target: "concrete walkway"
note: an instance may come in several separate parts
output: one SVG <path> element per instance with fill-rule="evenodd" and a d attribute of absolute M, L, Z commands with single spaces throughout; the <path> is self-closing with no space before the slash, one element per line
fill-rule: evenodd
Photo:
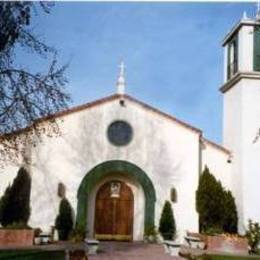
<path fill-rule="evenodd" d="M 89 256 L 89 260 L 173 260 L 182 259 L 184 258 L 170 256 L 164 252 L 163 245 L 153 244 L 149 244 L 141 242 L 101 242 L 100 245 L 101 253 L 100 251 L 97 255 Z"/>
<path fill-rule="evenodd" d="M 163 245 L 155 244 L 149 244 L 142 242 L 100 242 L 100 252 L 96 255 L 88 255 L 88 260 L 179 260 L 184 258 L 171 256 L 165 253 Z M 69 242 L 62 242 L 55 244 L 44 245 L 36 246 L 21 247 L 13 246 L 8 246 L 0 247 L 0 251 L 3 250 L 41 250 L 45 251 L 68 250 L 78 250 L 76 249 L 85 250 L 87 245 L 84 243 L 79 243 L 75 244 L 68 241 Z"/>

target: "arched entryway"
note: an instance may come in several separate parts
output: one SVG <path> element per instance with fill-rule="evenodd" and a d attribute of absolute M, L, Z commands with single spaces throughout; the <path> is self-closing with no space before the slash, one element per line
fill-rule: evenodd
<path fill-rule="evenodd" d="M 95 238 L 101 240 L 123 240 L 128 241 L 132 240 L 133 236 L 133 212 L 134 198 L 133 193 L 130 187 L 123 182 L 117 180 L 113 180 L 107 182 L 100 187 L 98 191 L 96 196 L 95 209 L 95 229 L 94 227 Z"/>
<path fill-rule="evenodd" d="M 77 211 L 76 225 L 79 230 L 89 230 L 89 227 L 87 225 L 87 218 L 89 209 L 88 200 L 93 191 L 98 184 L 113 173 L 117 173 L 123 178 L 128 178 L 134 181 L 140 185 L 143 191 L 144 195 L 144 223 L 143 230 L 144 230 L 154 225 L 155 206 L 156 196 L 154 187 L 150 179 L 147 175 L 142 169 L 135 165 L 129 162 L 125 161 L 117 160 L 107 161 L 98 165 L 88 172 L 83 179 L 79 187 L 77 196 L 78 200 Z"/>

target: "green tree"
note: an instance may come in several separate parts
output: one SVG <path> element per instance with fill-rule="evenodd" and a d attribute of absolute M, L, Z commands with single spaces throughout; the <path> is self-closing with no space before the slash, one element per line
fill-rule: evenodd
<path fill-rule="evenodd" d="M 237 233 L 237 229 L 238 219 L 237 211 L 234 197 L 233 197 L 231 192 L 229 191 L 224 191 L 224 208 L 223 219 L 224 217 L 223 224 L 223 228 L 224 232 L 231 233 Z"/>
<path fill-rule="evenodd" d="M 73 227 L 73 211 L 71 206 L 69 202 L 66 198 L 63 198 L 60 203 L 59 209 L 59 213 L 55 221 L 55 226 L 58 231 L 60 241 L 61 240 L 68 240 L 69 236 L 72 231 Z"/>
<path fill-rule="evenodd" d="M 168 201 L 166 201 L 163 208 L 159 224 L 159 231 L 165 240 L 170 240 L 175 238 L 176 234 L 176 226 L 172 208 L 171 205 L 172 204 Z"/>
<path fill-rule="evenodd" d="M 10 192 L 11 189 L 10 184 L 6 189 L 3 195 L 0 200 L 0 222 L 2 226 L 6 226 L 8 223 L 8 215 L 7 211 L 8 209 L 7 205 L 9 204 Z"/>
<path fill-rule="evenodd" d="M 31 179 L 30 175 L 24 167 L 21 167 L 18 172 L 16 177 L 13 182 L 11 186 L 7 187 L 5 192 L 1 199 L 1 215 L 0 213 L 1 219 L 1 224 L 4 226 L 10 225 L 14 223 L 21 223 L 27 225 L 30 215 L 30 203 L 31 183 Z"/>
<path fill-rule="evenodd" d="M 220 181 L 217 181 L 215 177 L 211 174 L 207 166 L 206 166 L 204 170 L 199 179 L 199 183 L 198 188 L 196 192 L 196 208 L 199 215 L 199 219 L 200 231 L 205 232 L 220 232 L 237 233 L 237 222 L 238 220 L 236 207 L 234 198 L 230 191 L 226 191 L 223 187 Z"/>
<path fill-rule="evenodd" d="M 223 221 L 223 205 L 224 207 L 223 198 L 223 189 L 221 183 L 217 181 L 213 175 L 212 175 L 209 170 L 206 166 L 199 179 L 199 183 L 198 188 L 196 192 L 196 208 L 199 215 L 199 222 L 201 231 L 206 232 L 211 229 L 218 230 L 222 231 Z"/>

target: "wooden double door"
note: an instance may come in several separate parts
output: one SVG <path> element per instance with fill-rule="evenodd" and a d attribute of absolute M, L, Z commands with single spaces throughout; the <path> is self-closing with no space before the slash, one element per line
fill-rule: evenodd
<path fill-rule="evenodd" d="M 124 183 L 125 182 L 114 180 L 116 181 L 110 181 L 102 185 L 98 191 L 96 196 L 95 217 L 95 238 L 101 240 L 117 240 L 128 241 L 132 240 L 133 228 L 133 211 L 134 199 L 133 194 L 131 188 Z"/>

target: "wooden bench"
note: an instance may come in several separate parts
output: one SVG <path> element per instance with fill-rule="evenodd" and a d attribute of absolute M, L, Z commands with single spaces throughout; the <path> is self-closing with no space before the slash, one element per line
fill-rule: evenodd
<path fill-rule="evenodd" d="M 164 240 L 163 244 L 165 249 L 165 252 L 171 255 L 172 256 L 177 256 L 179 255 L 180 243 L 179 243 L 172 241 L 168 240 Z"/>

